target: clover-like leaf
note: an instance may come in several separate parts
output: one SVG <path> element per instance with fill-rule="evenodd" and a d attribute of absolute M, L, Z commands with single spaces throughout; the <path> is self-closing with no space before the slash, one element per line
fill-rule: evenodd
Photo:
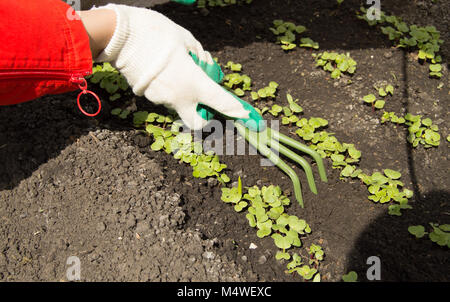
<path fill-rule="evenodd" d="M 276 260 L 282 260 L 280 259 L 289 260 L 291 258 L 290 254 L 286 252 L 278 251 L 275 256 Z"/>
<path fill-rule="evenodd" d="M 151 145 L 151 149 L 154 151 L 158 151 L 162 149 L 164 145 L 164 138 L 162 136 L 158 136 L 157 138 L 156 136 L 155 142 Z"/>
<path fill-rule="evenodd" d="M 272 235 L 272 237 L 274 240 L 276 246 L 281 249 L 286 250 L 284 249 L 289 249 L 291 246 L 291 241 L 289 238 L 289 237 L 281 235 L 281 234 L 276 233 Z"/>
<path fill-rule="evenodd" d="M 385 102 L 384 100 L 377 100 L 376 102 L 375 100 L 374 106 L 375 108 L 380 109 L 384 108 Z"/>
<path fill-rule="evenodd" d="M 401 210 L 404 209 L 411 209 L 412 207 L 407 204 L 402 204 L 398 205 L 390 205 L 388 208 L 388 214 L 391 215 L 400 216 L 402 215 Z"/>
<path fill-rule="evenodd" d="M 391 94 L 392 96 L 394 92 L 394 88 L 393 86 L 389 84 L 389 85 L 386 86 L 385 89 L 386 92 Z"/>
<path fill-rule="evenodd" d="M 121 113 L 122 109 L 120 108 L 116 108 L 112 110 L 111 109 L 111 114 L 114 115 L 119 115 Z"/>
<path fill-rule="evenodd" d="M 295 113 L 299 113 L 303 111 L 302 107 L 300 106 L 296 103 L 298 100 L 295 100 L 295 102 L 290 94 L 287 94 L 287 98 L 289 105 L 290 110 Z"/>
<path fill-rule="evenodd" d="M 227 203 L 233 203 L 235 204 L 241 200 L 242 196 L 239 192 L 237 187 L 232 187 L 234 188 L 222 188 L 222 193 L 221 200 Z"/>
<path fill-rule="evenodd" d="M 342 280 L 345 282 L 356 282 L 358 277 L 356 272 L 352 271 L 349 272 L 349 273 L 342 276 Z"/>
<path fill-rule="evenodd" d="M 450 233 L 446 232 L 440 228 L 433 224 L 430 225 L 433 227 L 433 230 L 429 235 L 430 240 L 436 243 L 441 246 L 446 246 L 450 248 Z M 443 229 L 448 229 L 447 227 Z"/>
<path fill-rule="evenodd" d="M 254 215 L 250 213 L 248 213 L 247 212 L 246 217 L 249 222 L 249 225 L 252 227 L 256 227 L 256 220 Z"/>
<path fill-rule="evenodd" d="M 367 95 L 363 97 L 363 101 L 367 103 L 373 103 L 376 99 L 375 95 L 371 94 L 370 94 L 368 95 Z"/>
<path fill-rule="evenodd" d="M 246 206 L 247 208 L 248 203 L 244 201 L 241 201 L 237 203 L 234 207 L 234 208 L 236 212 L 241 212 Z"/>
<path fill-rule="evenodd" d="M 399 179 L 401 177 L 401 173 L 397 171 L 389 169 L 384 169 L 383 171 L 386 176 L 390 178 L 396 180 L 394 179 Z"/>
<path fill-rule="evenodd" d="M 256 225 L 258 229 L 257 234 L 258 237 L 261 238 L 265 237 L 271 234 L 272 232 L 272 222 L 270 219 L 263 222 L 257 222 L 257 225 Z"/>
<path fill-rule="evenodd" d="M 348 150 L 349 155 L 353 158 L 355 159 L 359 159 L 361 156 L 361 152 L 355 148 L 354 147 L 350 147 Z"/>
<path fill-rule="evenodd" d="M 317 273 L 317 269 L 313 268 L 311 268 L 307 265 L 304 265 L 297 270 L 297 271 L 304 279 L 309 280 Z"/>
<path fill-rule="evenodd" d="M 295 252 L 292 256 L 292 261 L 287 264 L 287 269 L 290 270 L 291 270 L 297 267 L 302 264 L 302 260 L 300 256 L 296 253 Z"/>
<path fill-rule="evenodd" d="M 350 177 L 352 175 L 356 168 L 354 167 L 356 166 L 348 165 L 341 171 L 340 175 L 343 177 Z"/>

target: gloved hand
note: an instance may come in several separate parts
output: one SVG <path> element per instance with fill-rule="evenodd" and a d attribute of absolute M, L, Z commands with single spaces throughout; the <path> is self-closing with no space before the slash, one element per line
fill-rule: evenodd
<path fill-rule="evenodd" d="M 109 4 L 97 9 L 113 9 L 116 14 L 116 28 L 113 36 L 106 47 L 94 61 L 109 62 L 123 74 L 136 95 L 143 96 L 157 104 L 162 104 L 177 111 L 180 117 L 189 128 L 196 130 L 205 126 L 207 122 L 196 111 L 199 102 L 206 105 L 227 116 L 237 118 L 248 118 L 250 112 L 245 110 L 242 104 L 207 76 L 200 67 L 196 65 L 189 53 L 190 52 L 196 55 L 198 59 L 212 65 L 213 60 L 210 54 L 204 50 L 199 42 L 193 37 L 191 33 L 156 11 L 122 5 Z"/>

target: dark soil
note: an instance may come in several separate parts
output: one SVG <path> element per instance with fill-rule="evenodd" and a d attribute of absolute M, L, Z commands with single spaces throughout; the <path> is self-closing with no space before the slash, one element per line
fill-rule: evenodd
<path fill-rule="evenodd" d="M 306 219 L 313 232 L 302 240 L 304 248 L 315 242 L 324 248 L 326 256 L 319 269 L 324 281 L 339 281 L 344 273 L 355 269 L 361 281 L 366 280 L 367 257 L 378 256 L 381 261 L 381 277 L 383 281 L 449 281 L 448 249 L 439 247 L 427 239 L 416 239 L 406 231 L 411 224 L 450 223 L 448 145 L 445 139 L 449 133 L 448 103 L 449 97 L 448 66 L 444 66 L 444 75 L 441 80 L 428 78 L 428 66 L 419 64 L 413 55 L 392 47 L 383 34 L 354 17 L 360 1 L 345 1 L 339 9 L 334 1 L 278 1 L 255 0 L 252 5 L 201 10 L 172 3 L 155 7 L 194 34 L 223 64 L 230 60 L 244 64 L 244 73 L 252 77 L 254 88 L 261 88 L 273 80 L 281 85 L 275 103 L 286 104 L 285 93 L 292 94 L 304 109 L 304 117 L 323 117 L 329 121 L 328 131 L 333 132 L 340 141 L 354 144 L 362 153 L 361 168 L 368 172 L 388 168 L 400 171 L 406 187 L 414 190 L 413 209 L 404 211 L 401 217 L 387 215 L 387 206 L 369 202 L 367 188 L 358 181 L 343 181 L 326 160 L 329 183 L 317 183 L 319 195 L 314 195 L 303 185 L 305 207 L 301 209 L 292 197 L 288 213 Z M 66 259 L 73 255 L 81 258 L 81 280 L 197 281 L 302 281 L 301 277 L 284 273 L 286 264 L 273 259 L 277 250 L 271 238 L 259 239 L 242 214 L 220 200 L 220 185 L 213 179 L 195 179 L 189 166 L 179 163 L 166 153 L 150 151 L 151 140 L 130 127 L 130 121 L 120 121 L 109 115 L 107 107 L 99 119 L 84 118 L 76 109 L 75 94 L 48 97 L 24 104 L 0 108 L 0 201 L 0 280 L 66 280 Z M 320 43 L 320 50 L 335 50 L 349 53 L 358 63 L 355 76 L 331 80 L 328 73 L 315 68 L 311 51 L 301 48 L 285 54 L 275 42 L 269 28 L 273 19 L 283 19 L 307 26 L 309 37 Z M 395 84 L 395 95 L 386 102 L 386 111 L 409 112 L 430 117 L 439 127 L 441 146 L 432 149 L 412 148 L 407 142 L 405 128 L 380 123 L 380 113 L 363 104 L 359 99 L 373 90 L 372 86 L 383 82 Z M 276 184 L 292 196 L 292 183 L 277 167 L 260 167 L 260 156 L 220 156 L 234 182 L 240 175 L 245 186 Z M 448 43 L 448 19 L 449 2 L 409 1 L 381 1 L 384 11 L 402 16 L 407 22 L 422 25 L 435 25 Z M 152 108 L 146 100 L 137 98 L 138 109 Z M 303 184 L 307 181 L 302 171 L 296 168 Z M 444 44 L 443 55 L 448 58 L 448 44 Z M 283 126 L 280 131 L 287 134 L 293 130 Z M 270 101 L 260 102 L 256 106 L 271 105 Z M 253 242 L 257 249 L 248 249 Z"/>

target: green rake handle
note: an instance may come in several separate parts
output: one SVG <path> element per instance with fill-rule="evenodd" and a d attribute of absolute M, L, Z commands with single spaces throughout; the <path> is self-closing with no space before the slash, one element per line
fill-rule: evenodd
<path fill-rule="evenodd" d="M 224 90 L 231 95 L 242 104 L 245 110 L 249 111 L 249 119 L 237 119 L 230 117 L 253 131 L 257 131 L 258 132 L 263 130 L 266 128 L 266 124 L 261 115 L 257 112 L 255 108 L 246 102 L 235 95 L 228 91 L 224 87 Z M 215 62 L 212 64 L 207 64 L 207 62 L 200 61 L 196 55 L 190 52 L 190 54 L 196 64 L 201 67 L 206 74 L 213 80 L 217 83 L 221 82 L 224 76 L 224 75 L 219 65 Z M 212 109 L 203 104 L 199 103 L 197 107 L 197 112 L 203 119 L 207 120 L 211 120 L 214 116 L 216 112 Z"/>

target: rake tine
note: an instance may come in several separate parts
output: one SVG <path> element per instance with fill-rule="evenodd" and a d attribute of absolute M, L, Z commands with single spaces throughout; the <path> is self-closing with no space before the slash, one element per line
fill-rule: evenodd
<path fill-rule="evenodd" d="M 251 131 L 240 123 L 236 122 L 235 121 L 235 125 L 241 135 L 254 147 L 264 156 L 267 158 L 289 176 L 293 184 L 294 188 L 294 193 L 297 200 L 302 208 L 304 207 L 302 196 L 300 180 L 294 170 L 291 168 L 274 153 L 267 147 L 268 141 L 267 139 L 268 135 L 267 130 L 258 133 Z"/>
<path fill-rule="evenodd" d="M 273 138 L 285 144 L 309 155 L 316 161 L 320 177 L 323 182 L 328 182 L 325 168 L 322 157 L 315 151 L 303 144 L 277 131 L 272 129 L 268 129 L 268 130 Z"/>
<path fill-rule="evenodd" d="M 293 160 L 301 165 L 304 170 L 306 174 L 308 183 L 311 191 L 315 194 L 317 194 L 317 190 L 314 179 L 313 173 L 311 167 L 307 161 L 302 157 L 297 154 L 291 150 L 282 145 L 277 141 L 273 139 L 268 140 L 268 145 L 282 154 Z"/>

